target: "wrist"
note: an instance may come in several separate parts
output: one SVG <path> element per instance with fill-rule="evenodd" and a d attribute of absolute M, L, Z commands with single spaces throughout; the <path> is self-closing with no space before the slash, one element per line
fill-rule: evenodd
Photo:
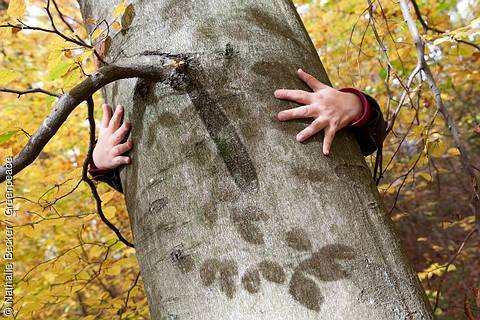
<path fill-rule="evenodd" d="M 363 93 L 358 90 L 354 88 L 343 88 L 338 91 L 350 94 L 348 95 L 353 98 L 352 101 L 352 118 L 349 125 L 353 127 L 360 127 L 365 125 L 369 121 L 371 114 L 371 110 L 368 102 L 366 98 Z"/>
<path fill-rule="evenodd" d="M 94 173 L 101 174 L 106 173 L 111 171 L 111 169 L 107 168 L 102 168 L 101 166 L 97 166 L 98 162 L 98 158 L 96 162 L 95 160 L 96 156 L 94 151 L 90 160 L 89 167 L 89 171 L 90 173 Z"/>

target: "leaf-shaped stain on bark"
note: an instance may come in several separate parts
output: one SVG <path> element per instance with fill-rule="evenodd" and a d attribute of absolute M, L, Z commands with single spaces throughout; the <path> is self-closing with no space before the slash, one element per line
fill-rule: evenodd
<path fill-rule="evenodd" d="M 247 270 L 243 276 L 241 281 L 243 286 L 248 292 L 252 294 L 257 293 L 260 289 L 261 282 L 259 270 L 255 268 L 256 269 Z"/>
<path fill-rule="evenodd" d="M 216 205 L 214 201 L 210 201 L 204 205 L 200 208 L 201 216 L 202 221 L 209 227 L 212 228 L 216 223 L 218 219 L 218 215 L 216 211 Z"/>
<path fill-rule="evenodd" d="M 168 204 L 168 198 L 164 198 L 161 198 L 154 201 L 150 204 L 148 213 L 151 214 L 155 214 L 159 212 L 165 208 Z"/>
<path fill-rule="evenodd" d="M 253 192 L 257 190 L 259 185 L 256 170 L 247 150 L 235 128 L 224 112 L 210 97 L 202 83 L 206 78 L 200 66 L 195 67 L 191 66 L 187 71 L 186 90 L 192 103 L 195 107 L 210 136 L 216 145 L 218 152 L 235 183 L 242 192 Z"/>
<path fill-rule="evenodd" d="M 271 261 L 266 261 L 266 260 L 259 263 L 258 267 L 263 277 L 268 281 L 280 284 L 284 283 L 286 279 L 286 275 L 282 267 L 278 263 Z"/>
<path fill-rule="evenodd" d="M 225 293 L 228 298 L 232 299 L 236 291 L 235 277 L 238 275 L 238 271 L 237 264 L 233 261 L 229 260 L 223 261 L 216 259 L 207 259 L 202 265 L 200 269 L 200 275 L 203 285 L 207 287 L 211 286 L 218 279 L 220 286 L 220 290 Z"/>
<path fill-rule="evenodd" d="M 264 244 L 264 236 L 262 231 L 256 224 L 262 221 L 268 220 L 268 216 L 261 210 L 257 208 L 253 207 L 248 207 L 242 210 L 234 209 L 231 214 L 231 219 L 241 237 L 247 242 L 258 245 Z"/>
<path fill-rule="evenodd" d="M 292 228 L 291 230 L 286 233 L 286 241 L 288 246 L 298 251 L 308 251 L 312 249 L 312 245 L 310 240 L 306 232 L 301 228 Z"/>
<path fill-rule="evenodd" d="M 311 310 L 318 312 L 320 311 L 320 307 L 323 301 L 323 297 L 317 284 L 311 279 L 305 276 L 302 272 L 296 271 L 292 276 L 289 287 L 289 292 L 295 300 L 296 300 L 304 306 Z"/>
<path fill-rule="evenodd" d="M 179 119 L 173 113 L 165 111 L 165 112 L 160 113 L 158 116 L 158 122 L 161 126 L 169 128 L 172 127 L 179 125 L 180 123 Z"/>
<path fill-rule="evenodd" d="M 238 273 L 237 264 L 233 261 L 225 261 L 221 263 L 220 274 L 220 288 L 229 298 L 233 298 L 234 294 L 236 290 L 235 279 Z"/>
<path fill-rule="evenodd" d="M 335 260 L 350 260 L 354 258 L 353 250 L 349 247 L 344 245 L 337 245 L 328 245 L 322 248 L 317 252 L 313 253 L 311 257 L 302 262 L 296 269 L 304 271 L 304 272 L 324 281 L 335 281 L 349 277 L 348 272 Z"/>
<path fill-rule="evenodd" d="M 219 269 L 220 261 L 216 259 L 209 259 L 205 261 L 204 262 L 200 269 L 200 277 L 202 281 L 202 284 L 207 287 L 211 286 L 214 282 L 215 281 L 218 270 Z"/>
<path fill-rule="evenodd" d="M 193 258 L 189 255 L 185 256 L 180 257 L 176 263 L 176 264 L 181 271 L 181 272 L 185 274 L 191 272 L 195 266 Z"/>
<path fill-rule="evenodd" d="M 269 11 L 262 9 L 258 7 L 254 7 L 246 9 L 242 12 L 245 16 L 239 17 L 242 22 L 256 26 L 266 33 L 280 36 L 292 41 L 297 44 L 300 49 L 305 49 L 304 43 L 298 39 L 298 36 L 289 25 L 285 23 L 278 15 L 272 15 Z"/>
<path fill-rule="evenodd" d="M 346 182 L 352 181 L 356 183 L 365 181 L 369 182 L 373 181 L 371 178 L 371 173 L 367 166 L 362 165 L 340 164 L 333 169 L 337 177 Z"/>

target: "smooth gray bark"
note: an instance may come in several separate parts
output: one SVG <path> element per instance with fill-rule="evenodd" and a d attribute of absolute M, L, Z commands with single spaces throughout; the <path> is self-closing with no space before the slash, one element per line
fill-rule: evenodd
<path fill-rule="evenodd" d="M 133 123 L 132 137 L 134 141 L 133 164 L 123 170 L 122 179 L 140 267 L 153 319 L 433 319 L 416 275 L 406 262 L 364 160 L 354 139 L 347 133 L 337 135 L 330 157 L 322 156 L 321 134 L 303 144 L 295 142 L 295 134 L 309 122 L 305 121 L 282 123 L 276 120 L 276 113 L 293 105 L 273 98 L 275 88 L 305 88 L 295 75 L 296 68 L 302 67 L 327 83 L 327 77 L 315 50 L 291 2 L 287 0 L 168 0 L 139 0 L 132 2 L 128 20 L 134 16 L 131 26 L 113 36 L 107 59 L 135 63 L 140 56 L 163 52 L 191 57 L 185 76 L 177 85 L 171 86 L 139 80 L 122 80 L 108 87 L 104 92 L 107 102 L 126 105 L 128 119 Z M 83 17 L 111 21 L 113 8 L 119 1 L 107 0 L 81 0 Z"/>

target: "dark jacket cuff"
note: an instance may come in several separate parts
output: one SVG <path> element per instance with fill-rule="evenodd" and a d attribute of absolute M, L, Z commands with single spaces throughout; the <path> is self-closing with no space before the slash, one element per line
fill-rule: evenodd
<path fill-rule="evenodd" d="M 92 158 L 91 158 L 89 163 L 89 167 L 88 171 L 94 180 L 107 183 L 111 187 L 120 192 L 123 193 L 123 190 L 121 182 L 119 170 L 117 169 L 98 169 L 95 165 Z"/>
<path fill-rule="evenodd" d="M 366 100 L 370 108 L 370 116 L 363 126 L 350 126 L 349 128 L 353 133 L 359 145 L 363 155 L 371 155 L 376 149 L 381 149 L 386 135 L 387 124 L 384 119 L 379 105 L 374 98 L 364 93 L 361 93 Z"/>

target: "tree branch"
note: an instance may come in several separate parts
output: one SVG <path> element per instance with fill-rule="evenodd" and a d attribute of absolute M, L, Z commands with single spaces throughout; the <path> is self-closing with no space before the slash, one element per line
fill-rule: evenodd
<path fill-rule="evenodd" d="M 102 205 L 102 201 L 100 196 L 93 181 L 88 176 L 88 167 L 90 162 L 91 162 L 93 150 L 95 142 L 95 130 L 94 107 L 94 103 L 91 96 L 87 98 L 88 114 L 89 128 L 90 126 L 89 137 L 89 147 L 88 152 L 83 164 L 82 175 L 82 180 L 86 182 L 89 186 L 91 190 L 93 196 L 96 202 L 97 212 L 103 222 L 116 234 L 120 241 L 126 245 L 126 246 L 134 248 L 134 245 L 130 242 L 123 236 L 118 228 L 110 222 L 103 212 Z"/>
<path fill-rule="evenodd" d="M 55 32 L 57 34 L 61 37 L 67 41 L 70 41 L 78 44 L 81 46 L 87 47 L 91 47 L 91 46 L 85 43 L 82 39 L 77 36 L 76 40 L 72 38 L 68 37 L 61 32 L 60 32 L 56 26 L 52 15 L 50 9 L 50 0 L 47 0 L 47 5 L 45 9 L 49 18 L 52 28 Z M 61 17 L 62 17 L 60 11 L 57 12 L 59 12 Z M 72 28 L 67 24 L 70 29 Z M 57 9 L 58 11 L 58 6 Z"/>
<path fill-rule="evenodd" d="M 442 34 L 446 33 L 446 31 L 430 26 L 429 26 L 423 18 L 419 7 L 416 1 L 417 0 L 410 0 L 412 4 L 417 17 L 417 18 L 426 32 L 428 30 L 438 33 Z M 480 50 L 480 46 L 474 43 L 464 40 L 453 38 L 456 41 L 473 47 L 477 49 L 478 50 Z"/>
<path fill-rule="evenodd" d="M 61 94 L 60 94 L 39 88 L 34 88 L 22 90 L 11 89 L 3 87 L 0 87 L 0 92 L 11 93 L 17 94 L 19 98 L 23 95 L 33 93 L 42 93 L 51 96 L 59 98 L 61 97 Z"/>
<path fill-rule="evenodd" d="M 75 31 L 73 27 L 67 22 L 63 14 L 60 10 L 58 5 L 55 0 L 52 0 L 52 4 L 53 3 L 56 10 L 59 16 L 62 21 L 68 28 L 72 33 L 75 33 Z"/>
<path fill-rule="evenodd" d="M 30 138 L 25 146 L 13 159 L 12 166 L 13 174 L 16 174 L 32 163 L 37 157 L 44 147 L 56 133 L 67 118 L 78 105 L 90 97 L 99 89 L 110 83 L 121 79 L 132 78 L 143 78 L 155 82 L 161 82 L 172 85 L 178 82 L 183 75 L 175 70 L 187 66 L 187 59 L 183 56 L 178 56 L 160 53 L 153 55 L 149 52 L 148 55 L 141 55 L 143 62 L 136 65 L 108 65 L 99 69 L 71 90 L 60 97 L 48 116 L 37 130 Z M 6 180 L 6 166 L 0 167 L 0 183 Z"/>
<path fill-rule="evenodd" d="M 408 25 L 411 34 L 415 43 L 418 62 L 428 81 L 432 92 L 434 96 L 434 100 L 438 111 L 441 113 L 445 120 L 454 140 L 456 146 L 460 151 L 460 157 L 463 169 L 467 175 L 471 180 L 472 194 L 472 201 L 473 209 L 476 221 L 476 227 L 480 232 L 480 198 L 479 183 L 475 174 L 472 168 L 472 164 L 468 152 L 462 143 L 461 138 L 456 125 L 448 110 L 444 104 L 442 99 L 440 90 L 436 82 L 432 72 L 425 59 L 425 47 L 409 8 L 406 0 L 400 0 L 400 4 L 403 15 Z"/>
<path fill-rule="evenodd" d="M 43 32 L 55 34 L 61 37 L 68 42 L 70 42 L 82 47 L 92 48 L 92 46 L 85 43 L 85 42 L 77 40 L 78 39 L 71 38 L 56 30 L 47 29 L 42 27 L 36 27 L 28 25 L 23 22 L 19 20 L 17 21 L 22 25 L 15 25 L 11 23 L 0 25 L 0 28 L 14 28 L 24 30 L 42 31 Z"/>

